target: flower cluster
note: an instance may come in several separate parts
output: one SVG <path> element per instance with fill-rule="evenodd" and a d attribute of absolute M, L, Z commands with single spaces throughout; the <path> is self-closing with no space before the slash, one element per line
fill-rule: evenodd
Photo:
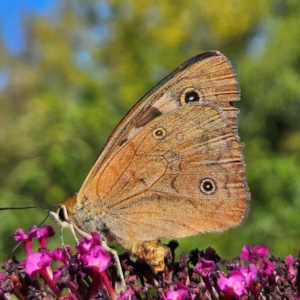
<path fill-rule="evenodd" d="M 201 257 L 211 257 L 207 259 L 200 257 L 192 272 L 201 275 L 200 281 L 203 281 L 202 299 L 261 299 L 265 298 L 278 299 L 300 299 L 300 291 L 299 272 L 295 272 L 294 268 L 299 269 L 300 257 L 295 261 L 290 254 L 283 260 L 269 255 L 267 245 L 258 245 L 252 248 L 246 244 L 242 249 L 238 258 L 231 260 L 220 259 L 216 254 L 213 249 L 209 248 L 205 251 L 199 252 Z M 221 269 L 224 264 L 229 273 L 225 274 Z M 215 258 L 210 254 L 207 253 L 215 253 Z"/>
<path fill-rule="evenodd" d="M 109 266 L 111 259 L 110 255 L 106 252 L 100 244 L 100 237 L 98 233 L 93 233 L 91 238 L 84 237 L 76 247 L 76 255 L 72 255 L 72 250 L 70 246 L 66 246 L 66 249 L 58 248 L 52 251 L 47 250 L 47 238 L 53 236 L 54 232 L 52 227 L 46 226 L 40 229 L 35 226 L 29 230 L 28 236 L 23 230 L 18 229 L 15 234 L 15 240 L 24 244 L 26 255 L 26 259 L 19 263 L 13 258 L 6 262 L 3 267 L 7 271 L 6 276 L 1 273 L 0 282 L 0 294 L 10 293 L 14 294 L 20 299 L 43 299 L 47 294 L 51 295 L 49 299 L 61 299 L 65 300 L 70 299 L 95 298 L 97 294 L 100 285 L 105 288 L 111 298 L 116 298 L 116 294 L 109 281 L 105 271 Z M 35 238 L 39 240 L 40 247 L 37 252 L 32 250 L 32 240 Z M 90 277 L 92 281 L 88 288 L 84 282 Z M 56 261 L 60 264 L 52 271 L 52 263 Z M 68 292 L 68 296 L 63 296 L 62 292 L 65 288 Z M 42 286 L 39 277 L 43 279 L 45 286 Z"/>
<path fill-rule="evenodd" d="M 139 259 L 132 261 L 127 253 L 120 255 L 120 259 L 127 287 L 120 290 L 114 288 L 120 280 L 110 256 L 101 245 L 99 233 L 93 233 L 91 238 L 84 237 L 75 248 L 74 255 L 70 246 L 51 251 L 47 249 L 47 239 L 55 234 L 51 226 L 46 226 L 40 229 L 35 226 L 30 229 L 28 235 L 19 228 L 15 234 L 15 240 L 22 243 L 25 249 L 26 257 L 20 264 L 14 257 L 3 264 L 4 273 L 0 273 L 0 298 L 7 299 L 13 294 L 19 299 L 60 299 L 64 300 L 89 299 L 111 299 L 115 300 L 138 299 L 159 299 L 163 300 L 204 299 L 300 299 L 300 257 L 294 259 L 290 254 L 283 260 L 269 254 L 267 245 L 258 245 L 253 248 L 247 245 L 243 247 L 238 257 L 231 260 L 227 260 L 220 257 L 212 247 L 201 251 L 197 249 L 191 251 L 190 255 L 181 254 L 178 260 L 175 260 L 175 249 L 179 244 L 175 241 L 171 241 L 168 245 L 173 256 L 167 264 L 167 268 L 163 274 L 157 274 L 143 261 Z M 40 247 L 37 251 L 33 251 L 32 242 L 34 238 L 38 239 Z"/>

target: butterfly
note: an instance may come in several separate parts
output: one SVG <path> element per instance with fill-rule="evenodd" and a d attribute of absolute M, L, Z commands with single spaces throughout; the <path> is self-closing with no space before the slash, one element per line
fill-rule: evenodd
<path fill-rule="evenodd" d="M 63 226 L 67 226 L 83 235 L 96 231 L 106 240 L 114 240 L 132 253 L 146 258 L 154 266 L 161 269 L 162 261 L 156 265 L 152 258 L 146 255 L 147 251 L 157 247 L 157 240 L 161 238 L 180 238 L 207 232 L 222 231 L 238 225 L 246 217 L 249 206 L 250 195 L 245 176 L 245 167 L 242 150 L 243 146 L 238 135 L 237 126 L 238 109 L 234 107 L 234 102 L 240 100 L 240 90 L 235 72 L 229 60 L 219 51 L 207 51 L 191 58 L 182 64 L 157 84 L 138 101 L 119 124 L 111 135 L 79 191 L 77 195 L 63 203 L 56 212 L 52 212 L 53 217 Z M 165 254 L 164 249 L 158 247 L 162 256 Z"/>

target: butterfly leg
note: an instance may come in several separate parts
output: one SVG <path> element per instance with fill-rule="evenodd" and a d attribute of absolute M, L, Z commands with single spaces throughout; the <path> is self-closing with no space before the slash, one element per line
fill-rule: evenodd
<path fill-rule="evenodd" d="M 108 246 L 105 238 L 101 237 L 101 246 L 109 253 L 113 256 L 114 260 L 115 261 L 117 265 L 117 270 L 118 268 L 121 279 L 121 285 L 117 288 L 118 290 L 117 292 L 119 293 L 126 290 L 126 285 L 125 281 L 124 276 L 119 258 L 117 251 L 113 249 Z"/>
<path fill-rule="evenodd" d="M 72 258 L 71 257 L 68 251 L 64 242 L 62 231 L 63 231 L 63 227 L 60 227 L 60 234 L 61 244 L 64 250 L 66 255 L 67 255 L 68 259 Z M 71 230 L 73 236 L 74 236 L 76 243 L 77 244 L 78 244 L 78 240 L 75 234 L 75 231 L 73 234 L 74 229 L 73 231 Z M 71 228 L 73 228 L 72 226 Z"/>

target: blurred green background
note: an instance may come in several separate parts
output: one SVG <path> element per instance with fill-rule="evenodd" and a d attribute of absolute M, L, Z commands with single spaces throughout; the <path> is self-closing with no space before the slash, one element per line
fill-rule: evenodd
<path fill-rule="evenodd" d="M 173 0 L 159 1 L 95 1 L 61 0 L 53 2 L 46 14 L 23 9 L 21 19 L 23 45 L 20 51 L 10 51 L 3 38 L 4 28 L 0 28 L 2 39 L 0 43 L 0 195 L 1 207 L 46 204 L 57 205 L 78 191 L 107 138 L 119 121 L 136 101 L 159 80 L 188 58 L 200 52 L 213 49 L 219 50 L 231 60 L 236 69 L 242 92 L 242 100 L 237 105 L 241 111 L 239 117 L 239 133 L 245 145 L 244 151 L 247 168 L 247 178 L 252 196 L 249 218 L 240 227 L 218 234 L 207 234 L 180 241 L 181 249 L 187 251 L 195 247 L 201 248 L 212 246 L 222 255 L 231 258 L 237 255 L 244 244 L 267 243 L 272 253 L 282 257 L 288 254 L 296 255 L 300 249 L 300 33 L 300 0 L 231 0 L 199 1 Z M 44 209 L 22 211 L 0 211 L 0 261 L 7 258 L 14 245 L 13 233 L 19 226 L 25 230 L 43 220 L 46 214 Z M 55 246 L 60 246 L 59 231 L 56 225 L 57 236 L 53 239 Z M 54 224 L 50 219 L 45 224 Z"/>

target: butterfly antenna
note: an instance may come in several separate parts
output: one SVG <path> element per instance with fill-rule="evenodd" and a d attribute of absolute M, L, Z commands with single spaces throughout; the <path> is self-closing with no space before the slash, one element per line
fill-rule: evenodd
<path fill-rule="evenodd" d="M 10 207 L 0 207 L 0 210 L 18 210 L 25 209 L 40 208 L 45 207 L 45 205 L 39 205 L 35 206 L 26 206 L 18 207 L 14 206 Z"/>

